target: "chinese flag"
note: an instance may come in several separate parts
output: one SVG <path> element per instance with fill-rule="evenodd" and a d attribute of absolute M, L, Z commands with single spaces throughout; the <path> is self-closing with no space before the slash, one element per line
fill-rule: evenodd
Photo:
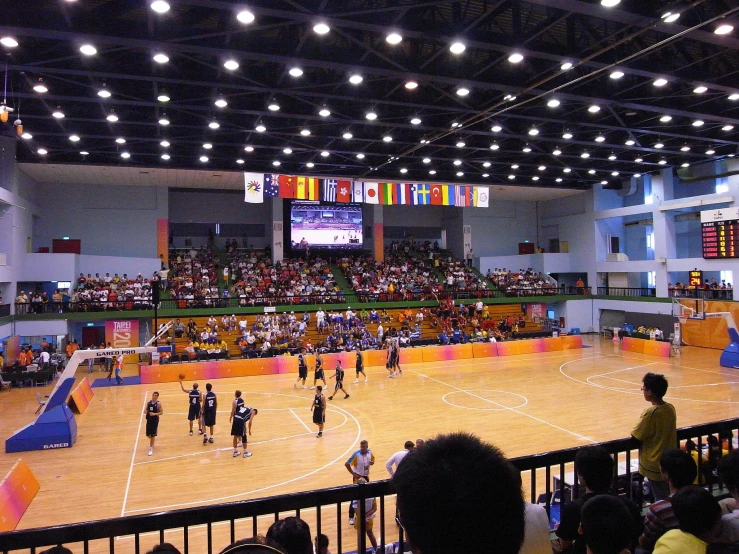
<path fill-rule="evenodd" d="M 442 185 L 432 184 L 430 188 L 431 192 L 431 205 L 443 205 Z"/>
<path fill-rule="evenodd" d="M 279 175 L 279 196 L 282 198 L 295 198 L 296 188 L 296 177 L 287 175 Z"/>
<path fill-rule="evenodd" d="M 352 196 L 352 182 L 347 180 L 338 180 L 337 185 L 337 197 L 336 195 L 337 202 L 346 203 L 351 202 Z"/>

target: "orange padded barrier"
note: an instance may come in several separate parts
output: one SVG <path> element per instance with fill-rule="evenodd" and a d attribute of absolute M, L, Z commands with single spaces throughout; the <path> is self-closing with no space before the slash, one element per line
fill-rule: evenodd
<path fill-rule="evenodd" d="M 72 392 L 68 404 L 74 410 L 79 414 L 83 413 L 89 405 L 94 395 L 94 393 L 87 378 L 85 376 L 82 380 Z"/>
<path fill-rule="evenodd" d="M 473 358 L 472 344 L 461 344 L 459 345 L 453 345 L 429 347 L 422 348 L 424 362 L 437 361 L 444 361 L 462 359 L 469 359 Z"/>
<path fill-rule="evenodd" d="M 567 335 L 560 338 L 562 342 L 562 350 L 577 349 L 583 349 L 582 339 L 582 335 Z"/>
<path fill-rule="evenodd" d="M 624 337 L 621 342 L 621 347 L 623 351 L 639 353 L 662 357 L 670 357 L 670 344 L 666 342 L 648 340 L 629 337 Z"/>
<path fill-rule="evenodd" d="M 498 355 L 497 344 L 488 342 L 486 343 L 472 343 L 473 355 L 474 358 L 492 357 L 497 357 Z"/>
<path fill-rule="evenodd" d="M 28 466 L 23 460 L 19 459 L 10 471 L 0 483 L 0 532 L 7 532 L 15 530 L 25 512 L 40 488 L 40 485 Z"/>
<path fill-rule="evenodd" d="M 551 338 L 546 338 L 540 339 L 543 348 L 543 352 L 561 351 L 563 348 L 563 342 L 562 337 L 553 337 Z"/>

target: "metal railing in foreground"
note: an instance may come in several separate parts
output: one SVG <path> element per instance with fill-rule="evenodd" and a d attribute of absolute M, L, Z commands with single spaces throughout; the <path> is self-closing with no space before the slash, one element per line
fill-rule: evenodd
<path fill-rule="evenodd" d="M 141 553 L 161 542 L 173 542 L 185 553 L 217 553 L 235 540 L 265 533 L 273 521 L 292 515 L 305 519 L 310 524 L 312 536 L 322 533 L 329 535 L 332 551 L 339 553 L 357 549 L 362 553 L 367 545 L 364 522 L 365 506 L 364 499 L 377 498 L 378 515 L 375 519 L 374 530 L 380 546 L 404 541 L 403 530 L 395 524 L 394 492 L 390 481 L 379 481 L 363 485 L 353 485 L 230 503 L 37 529 L 23 530 L 0 534 L 0 552 L 21 551 L 35 553 L 37 548 L 63 544 L 75 552 L 128 552 Z M 542 504 L 551 513 L 552 507 L 582 495 L 583 489 L 577 483 L 574 462 L 578 448 L 570 448 L 510 460 L 521 470 L 525 492 L 530 502 Z M 643 504 L 641 481 L 637 477 L 637 441 L 629 438 L 600 443 L 614 458 L 614 491 L 632 498 L 639 504 Z M 727 449 L 733 449 L 739 422 L 737 418 L 678 429 L 678 441 L 694 440 L 700 453 L 709 435 L 728 439 Z M 709 455 L 705 458 L 698 456 L 699 475 L 703 476 L 705 486 L 715 493 L 722 489 L 713 471 L 714 459 Z M 346 503 L 358 499 L 357 517 L 361 533 L 346 529 Z"/>

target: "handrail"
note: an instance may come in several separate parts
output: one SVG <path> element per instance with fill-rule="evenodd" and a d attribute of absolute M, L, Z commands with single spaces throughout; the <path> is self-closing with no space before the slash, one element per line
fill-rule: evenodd
<path fill-rule="evenodd" d="M 235 541 L 233 524 L 236 520 L 274 514 L 275 516 L 302 509 L 327 507 L 327 514 L 335 513 L 338 538 L 334 551 L 341 552 L 341 503 L 375 497 L 379 497 L 380 513 L 380 544 L 389 544 L 390 533 L 386 531 L 384 521 L 386 517 L 385 499 L 395 493 L 390 480 L 384 480 L 361 485 L 351 485 L 228 503 L 65 525 L 0 533 L 0 552 L 22 549 L 32 549 L 56 544 L 84 543 L 86 552 L 89 541 L 109 538 L 113 553 L 113 537 L 134 535 L 138 549 L 138 537 L 144 533 L 158 531 L 161 538 L 165 530 L 192 528 L 197 525 L 207 525 L 210 539 L 210 524 L 223 521 L 231 521 L 231 539 Z M 538 496 L 543 490 L 547 493 L 546 509 L 556 502 L 552 484 L 555 479 L 559 479 L 559 502 L 578 497 L 581 491 L 574 483 L 566 483 L 566 470 L 574 461 L 579 447 L 564 449 L 510 459 L 520 471 L 530 473 L 531 502 L 536 502 Z M 678 429 L 677 440 L 697 439 L 699 451 L 704 437 L 710 435 L 724 436 L 739 430 L 739 417 Z M 631 437 L 598 443 L 617 458 L 626 456 L 626 476 L 614 469 L 615 477 L 628 479 L 628 495 L 633 495 L 631 464 L 631 453 L 638 448 L 638 441 Z M 545 470 L 547 479 L 544 487 L 536 485 L 537 470 Z M 708 471 L 708 487 L 713 492 L 715 484 L 721 490 L 720 483 L 715 482 Z M 360 517 L 362 544 L 364 535 L 364 519 Z M 321 518 L 317 518 L 318 526 L 314 534 L 321 533 Z M 402 528 L 398 528 L 398 540 L 403 541 Z M 209 539 L 209 554 L 214 550 Z M 699 475 L 701 475 L 701 460 L 699 456 Z M 365 503 L 359 502 L 360 512 Z M 728 448 L 734 448 L 732 440 Z"/>

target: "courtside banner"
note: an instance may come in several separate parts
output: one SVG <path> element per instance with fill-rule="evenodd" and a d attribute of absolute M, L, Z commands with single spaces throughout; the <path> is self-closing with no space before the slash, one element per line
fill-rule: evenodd
<path fill-rule="evenodd" d="M 139 320 L 113 320 L 105 322 L 105 337 L 106 345 L 109 343 L 113 349 L 124 349 L 139 346 Z M 124 361 L 127 363 L 134 363 L 138 362 L 138 354 L 126 355 Z"/>

